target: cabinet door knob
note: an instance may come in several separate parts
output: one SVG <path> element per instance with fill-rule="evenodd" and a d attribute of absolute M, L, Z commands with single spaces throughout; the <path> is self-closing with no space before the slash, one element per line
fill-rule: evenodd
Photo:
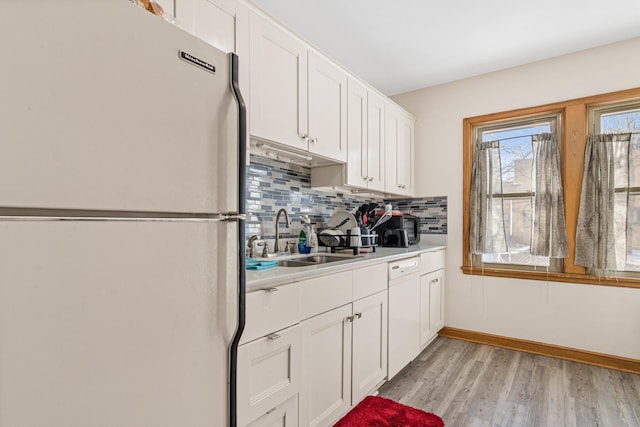
<path fill-rule="evenodd" d="M 371 182 L 374 180 L 374 177 L 368 177 L 368 181 Z"/>
<path fill-rule="evenodd" d="M 302 134 L 301 136 L 300 134 L 300 137 L 305 143 L 308 142 L 309 138 L 310 137 L 306 134 Z"/>
<path fill-rule="evenodd" d="M 281 338 L 281 336 L 277 334 L 273 333 L 268 335 L 265 337 L 269 340 L 274 341 L 280 338 Z"/>
<path fill-rule="evenodd" d="M 347 316 L 346 318 L 346 322 L 349 323 L 353 322 L 354 318 L 354 316 Z"/>
<path fill-rule="evenodd" d="M 355 317 L 359 319 L 362 317 L 362 313 L 360 312 L 356 313 L 355 312 Z"/>
<path fill-rule="evenodd" d="M 310 140 L 311 144 L 316 144 L 318 142 L 318 138 L 316 137 L 314 138 L 313 138 Z"/>
<path fill-rule="evenodd" d="M 364 181 L 368 181 L 369 179 L 369 177 L 363 176 L 361 176 L 362 180 Z"/>

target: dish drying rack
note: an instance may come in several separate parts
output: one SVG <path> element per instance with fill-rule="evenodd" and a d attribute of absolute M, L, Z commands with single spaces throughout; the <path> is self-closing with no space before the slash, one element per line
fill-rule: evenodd
<path fill-rule="evenodd" d="M 334 253 L 338 250 L 352 250 L 354 255 L 358 255 L 360 253 L 360 249 L 365 248 L 371 248 L 372 252 L 376 252 L 377 243 L 378 236 L 375 232 L 367 234 L 359 234 L 361 245 L 351 245 L 352 237 L 357 236 L 351 234 L 351 230 L 346 230 L 346 234 L 339 234 L 321 235 L 322 229 L 318 234 L 318 245 L 321 246 L 330 248 L 330 253 Z"/>

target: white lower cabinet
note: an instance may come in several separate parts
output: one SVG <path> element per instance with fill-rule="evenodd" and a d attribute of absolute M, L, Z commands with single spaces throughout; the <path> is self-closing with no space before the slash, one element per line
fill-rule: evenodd
<path fill-rule="evenodd" d="M 420 333 L 420 276 L 412 276 L 389 285 L 389 328 L 388 333 L 389 339 L 388 372 L 390 380 L 418 355 L 420 351 L 419 337 Z"/>
<path fill-rule="evenodd" d="M 439 330 L 444 326 L 443 315 L 443 286 L 444 270 L 438 270 L 422 276 L 421 275 L 420 296 L 420 347 L 422 348 L 430 343 L 436 337 Z"/>
<path fill-rule="evenodd" d="M 238 426 L 277 425 L 283 419 L 287 420 L 286 426 L 297 426 L 297 416 L 294 422 L 290 399 L 295 397 L 296 413 L 297 415 L 297 398 L 302 380 L 302 326 L 298 324 L 242 345 L 238 348 L 238 383 L 237 387 L 238 401 Z M 273 418 L 274 422 L 267 422 Z M 275 413 L 279 415 L 269 416 Z"/>
<path fill-rule="evenodd" d="M 421 254 L 421 261 L 420 296 L 420 349 L 426 347 L 437 335 L 438 331 L 444 327 L 444 276 L 445 250 Z"/>
<path fill-rule="evenodd" d="M 352 405 L 355 405 L 380 384 L 387 377 L 387 294 L 386 290 L 353 302 L 352 354 Z"/>
<path fill-rule="evenodd" d="M 382 263 L 346 272 L 300 281 L 302 322 L 303 360 L 302 386 L 300 392 L 300 426 L 331 426 L 353 406 L 382 383 L 387 375 L 387 295 L 386 264 Z"/>
<path fill-rule="evenodd" d="M 299 425 L 298 420 L 298 396 L 296 395 L 269 411 L 259 418 L 247 425 L 247 427 L 296 427 Z"/>
<path fill-rule="evenodd" d="M 303 334 L 303 356 L 304 360 L 303 377 L 304 388 L 301 390 L 300 425 L 311 427 L 333 425 L 331 424 L 351 407 L 351 338 L 352 330 L 350 320 L 353 307 L 349 304 L 311 318 L 302 322 Z"/>
<path fill-rule="evenodd" d="M 382 291 L 303 321 L 303 387 L 300 394 L 300 423 L 305 426 L 330 426 L 380 384 L 387 377 L 387 292 Z"/>

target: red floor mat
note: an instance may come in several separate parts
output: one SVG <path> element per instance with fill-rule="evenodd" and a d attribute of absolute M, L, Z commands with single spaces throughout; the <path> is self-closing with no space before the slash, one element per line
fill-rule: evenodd
<path fill-rule="evenodd" d="M 445 422 L 437 415 L 404 405 L 391 400 L 376 396 L 368 396 L 336 423 L 334 427 L 443 427 Z"/>

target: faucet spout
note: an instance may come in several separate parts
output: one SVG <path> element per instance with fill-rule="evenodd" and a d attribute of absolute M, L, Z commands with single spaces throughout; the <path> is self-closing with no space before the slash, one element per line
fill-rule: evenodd
<path fill-rule="evenodd" d="M 285 208 L 281 208 L 277 213 L 276 215 L 275 224 L 275 232 L 274 253 L 276 254 L 280 251 L 279 246 L 279 228 L 280 216 L 283 212 L 285 219 L 286 223 L 286 227 L 288 228 L 292 225 L 291 224 L 288 212 Z"/>

